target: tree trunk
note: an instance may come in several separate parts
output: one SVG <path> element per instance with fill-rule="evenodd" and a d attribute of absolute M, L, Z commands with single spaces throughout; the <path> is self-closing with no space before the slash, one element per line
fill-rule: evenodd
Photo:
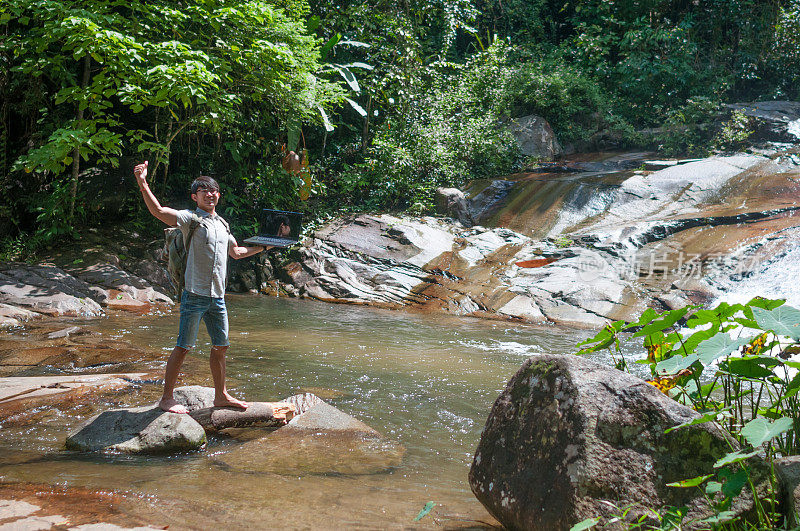
<path fill-rule="evenodd" d="M 72 174 L 70 192 L 69 210 L 68 219 L 71 225 L 74 218 L 74 210 L 77 192 L 78 176 L 80 168 L 80 147 L 76 147 L 73 152 Z M 84 57 L 84 64 L 81 88 L 85 90 L 89 81 L 91 58 L 88 54 Z M 76 116 L 78 126 L 83 121 L 84 115 L 84 110 L 79 102 Z"/>
<path fill-rule="evenodd" d="M 362 133 L 362 153 L 366 153 L 368 142 L 368 135 L 370 122 L 370 118 L 372 98 L 371 94 L 368 94 L 366 114 L 364 121 Z"/>
<path fill-rule="evenodd" d="M 227 407 L 211 407 L 192 411 L 188 414 L 194 419 L 208 432 L 212 432 L 235 427 L 255 426 L 278 427 L 284 425 L 293 418 L 297 409 L 293 404 L 286 402 L 277 402 L 273 403 L 263 402 L 251 402 L 246 410 Z"/>
<path fill-rule="evenodd" d="M 162 188 L 162 194 L 166 189 L 167 181 L 169 164 L 170 152 L 170 147 L 168 144 L 165 154 L 164 170 L 164 174 Z M 169 118 L 167 134 L 167 138 L 170 139 L 172 134 L 173 124 L 173 120 L 171 115 Z M 171 139 L 170 142 L 171 145 Z"/>

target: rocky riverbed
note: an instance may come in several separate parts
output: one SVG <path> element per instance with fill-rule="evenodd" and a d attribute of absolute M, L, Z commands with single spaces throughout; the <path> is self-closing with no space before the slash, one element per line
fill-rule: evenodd
<path fill-rule="evenodd" d="M 644 153 L 605 154 L 546 165 L 490 182 L 474 183 L 465 191 L 439 190 L 439 217 L 356 215 L 333 220 L 309 234 L 300 247 L 284 254 L 264 254 L 231 265 L 228 289 L 324 301 L 594 329 L 613 319 L 630 319 L 647 307 L 663 309 L 711 302 L 741 280 L 783 259 L 799 240 L 797 216 L 800 187 L 800 153 L 785 137 L 796 121 L 773 120 L 771 134 L 784 134 L 745 152 L 695 160 L 656 160 Z M 54 249 L 39 263 L 0 263 L 0 408 L 2 426 L 33 426 L 59 403 L 59 411 L 84 416 L 94 413 L 92 401 L 121 406 L 156 398 L 164 353 L 93 333 L 72 322 L 61 321 L 66 316 L 92 319 L 109 312 L 154 313 L 173 311 L 160 240 L 147 241 L 131 231 L 88 232 L 84 240 Z M 80 511 L 67 514 L 49 501 L 29 501 L 22 486 L 5 486 L 13 503 L 0 495 L 0 513 L 51 525 L 83 522 Z M 226 467 L 253 467 L 246 451 L 217 459 Z M 320 465 L 351 473 L 350 464 L 334 457 Z M 284 470 L 282 460 L 261 465 L 267 471 Z M 329 447 L 329 441 L 311 438 L 308 448 Z M 187 360 L 190 375 L 204 373 L 190 366 L 198 361 Z M 383 467 L 363 456 L 365 466 Z M 208 383 L 196 376 L 183 383 Z M 280 435 L 273 443 L 291 447 Z"/>

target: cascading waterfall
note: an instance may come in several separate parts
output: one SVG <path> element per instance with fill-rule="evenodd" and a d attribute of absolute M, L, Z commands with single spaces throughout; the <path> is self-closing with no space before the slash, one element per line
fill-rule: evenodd
<path fill-rule="evenodd" d="M 717 302 L 738 303 L 744 303 L 757 296 L 775 299 L 785 299 L 789 305 L 800 308 L 800 246 L 789 250 L 762 264 L 752 272 L 737 278 L 737 276 L 729 277 L 719 282 L 719 287 L 725 291 Z"/>

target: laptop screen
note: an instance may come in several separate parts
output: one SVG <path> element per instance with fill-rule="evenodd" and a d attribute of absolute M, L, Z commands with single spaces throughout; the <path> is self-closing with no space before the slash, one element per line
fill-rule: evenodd
<path fill-rule="evenodd" d="M 299 240 L 301 227 L 302 213 L 291 212 L 263 209 L 259 221 L 260 225 L 259 230 L 259 236 L 285 238 L 295 240 Z"/>

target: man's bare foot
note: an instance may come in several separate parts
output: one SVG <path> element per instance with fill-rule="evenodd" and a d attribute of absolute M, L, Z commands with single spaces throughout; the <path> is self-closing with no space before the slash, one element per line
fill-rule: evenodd
<path fill-rule="evenodd" d="M 189 412 L 187 408 L 175 400 L 171 398 L 167 399 L 162 398 L 159 404 L 160 409 L 169 412 L 182 414 L 186 414 Z"/>
<path fill-rule="evenodd" d="M 243 401 L 241 401 L 231 396 L 229 393 L 225 392 L 221 397 L 215 397 L 213 404 L 216 407 L 232 407 L 242 409 L 247 409 L 249 406 L 249 404 Z"/>

